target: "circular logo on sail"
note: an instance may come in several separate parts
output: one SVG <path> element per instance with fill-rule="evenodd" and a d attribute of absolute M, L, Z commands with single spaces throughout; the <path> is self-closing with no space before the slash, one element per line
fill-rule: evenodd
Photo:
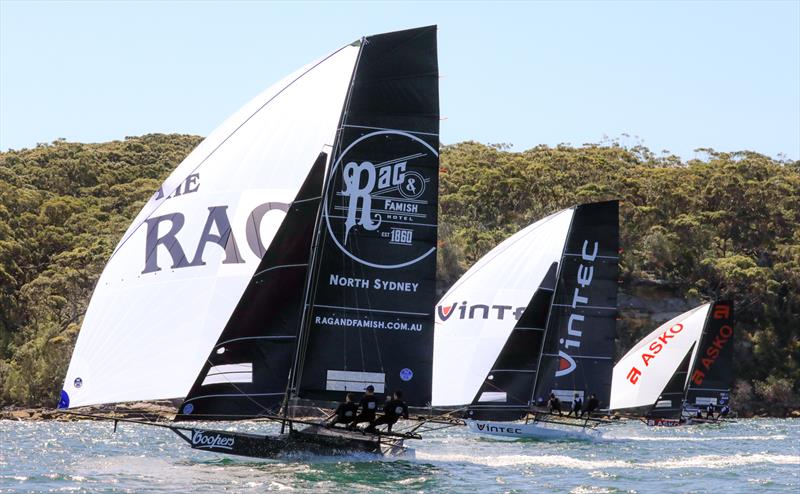
<path fill-rule="evenodd" d="M 73 383 L 75 388 L 80 388 L 82 385 L 82 380 L 80 377 L 76 377 Z"/>
<path fill-rule="evenodd" d="M 411 369 L 407 368 L 403 368 L 400 372 L 400 379 L 406 382 L 409 381 L 413 378 L 413 372 Z"/>
<path fill-rule="evenodd" d="M 434 147 L 419 137 L 406 132 L 391 130 L 380 130 L 362 135 L 346 147 L 332 166 L 326 191 L 323 213 L 329 235 L 336 245 L 351 259 L 371 267 L 389 269 L 406 267 L 423 259 L 435 252 L 434 237 L 436 229 L 436 183 L 438 172 L 438 152 Z"/>

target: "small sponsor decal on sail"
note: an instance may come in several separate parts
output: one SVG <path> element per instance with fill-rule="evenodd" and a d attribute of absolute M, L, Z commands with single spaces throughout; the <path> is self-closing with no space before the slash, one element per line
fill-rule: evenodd
<path fill-rule="evenodd" d="M 326 390 L 331 391 L 355 391 L 360 392 L 370 385 L 374 386 L 375 393 L 382 394 L 385 390 L 385 373 L 361 372 L 338 370 L 328 370 L 327 375 Z"/>

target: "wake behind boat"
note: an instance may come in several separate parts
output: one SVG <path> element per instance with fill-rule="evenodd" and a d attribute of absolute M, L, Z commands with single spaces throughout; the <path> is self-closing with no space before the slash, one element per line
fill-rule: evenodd
<path fill-rule="evenodd" d="M 402 389 L 409 405 L 424 406 L 430 402 L 437 231 L 439 115 L 436 30 L 434 26 L 365 37 L 288 77 L 260 95 L 217 129 L 173 172 L 131 225 L 106 266 L 94 293 L 70 363 L 59 408 L 74 408 L 88 405 L 183 397 L 175 422 L 206 421 L 268 420 L 281 422 L 281 434 L 262 435 L 178 425 L 165 425 L 196 449 L 262 458 L 297 452 L 332 454 L 351 452 L 395 454 L 405 451 L 404 440 L 419 439 L 419 425 L 407 432 L 366 432 L 324 427 L 295 416 L 296 407 L 343 400 L 348 392 L 373 388 L 378 396 Z M 275 211 L 286 212 L 281 222 Z"/>

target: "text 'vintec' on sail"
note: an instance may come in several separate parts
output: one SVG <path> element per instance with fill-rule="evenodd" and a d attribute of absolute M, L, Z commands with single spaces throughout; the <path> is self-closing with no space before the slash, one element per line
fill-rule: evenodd
<path fill-rule="evenodd" d="M 218 418 L 253 415 L 271 409 L 284 391 L 292 366 L 298 379 L 292 390 L 308 389 L 309 396 L 340 397 L 345 390 L 362 389 L 366 383 L 381 383 L 388 388 L 407 386 L 415 402 L 429 399 L 434 294 L 438 180 L 438 79 L 435 26 L 367 37 L 305 67 L 263 92 L 216 129 L 179 165 L 133 221 L 108 262 L 94 292 L 65 381 L 60 407 L 143 400 L 188 397 L 180 411 Z"/>
<path fill-rule="evenodd" d="M 433 405 L 448 407 L 469 405 L 470 410 L 494 420 L 518 418 L 534 404 L 552 392 L 572 399 L 573 395 L 596 394 L 601 401 L 608 399 L 616 327 L 618 262 L 618 202 L 612 201 L 576 206 L 551 215 L 527 227 L 500 244 L 482 258 L 442 297 L 437 306 L 434 357 Z"/>

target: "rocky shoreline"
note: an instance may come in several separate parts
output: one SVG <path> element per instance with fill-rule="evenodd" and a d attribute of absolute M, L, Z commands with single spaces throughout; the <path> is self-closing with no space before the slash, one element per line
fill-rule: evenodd
<path fill-rule="evenodd" d="M 158 420 L 162 421 L 166 420 L 173 421 L 177 406 L 169 401 L 163 402 L 146 402 L 126 404 L 113 407 L 88 407 L 77 412 L 60 410 L 48 408 L 31 408 L 7 407 L 0 409 L 0 420 L 35 421 L 51 421 L 68 422 L 84 420 L 103 420 L 89 416 L 94 414 L 107 416 L 112 415 L 119 418 L 130 419 L 138 419 L 150 421 Z"/>
<path fill-rule="evenodd" d="M 144 402 L 121 405 L 112 408 L 106 407 L 88 407 L 78 412 L 44 408 L 32 408 L 8 407 L 0 408 L 0 420 L 33 421 L 49 421 L 70 422 L 84 420 L 103 420 L 112 415 L 118 418 L 127 419 L 137 419 L 149 421 L 173 421 L 178 404 L 167 401 L 160 401 L 158 402 Z M 777 410 L 772 412 L 761 410 L 754 413 L 739 414 L 739 418 L 800 418 L 800 408 L 781 413 Z M 92 418 L 93 414 L 105 416 L 105 418 Z"/>

